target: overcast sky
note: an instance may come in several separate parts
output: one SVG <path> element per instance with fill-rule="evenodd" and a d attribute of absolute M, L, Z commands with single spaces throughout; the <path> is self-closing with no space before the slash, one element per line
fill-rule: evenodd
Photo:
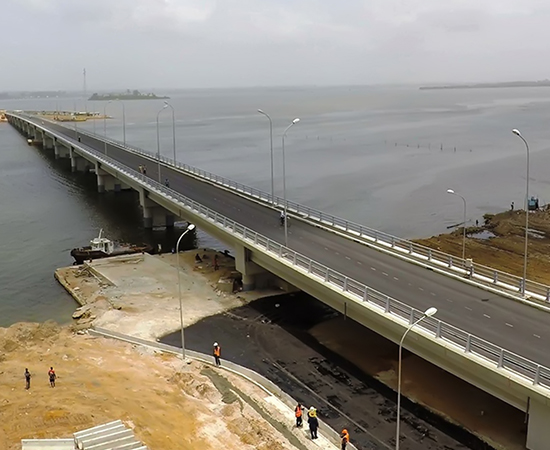
<path fill-rule="evenodd" d="M 87 68 L 88 91 L 131 87 L 168 88 L 296 85 L 327 85 L 482 81 L 550 78 L 550 0 L 80 0 L 0 0 L 0 28 L 2 35 L 0 50 L 0 91 L 23 89 L 82 89 L 82 68 Z"/>

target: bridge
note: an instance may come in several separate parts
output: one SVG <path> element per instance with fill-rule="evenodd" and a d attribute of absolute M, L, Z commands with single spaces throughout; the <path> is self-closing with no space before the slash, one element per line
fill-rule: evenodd
<path fill-rule="evenodd" d="M 417 246 L 411 243 L 290 202 L 288 208 L 292 215 L 287 248 L 283 246 L 284 234 L 278 223 L 281 199 L 165 158 L 156 159 L 153 154 L 118 142 L 21 113 L 7 112 L 8 121 L 30 140 L 39 142 L 45 150 L 51 150 L 57 158 L 70 158 L 72 170 L 95 172 L 99 191 L 132 189 L 138 192 L 146 226 L 172 225 L 177 217 L 188 220 L 234 249 L 237 269 L 242 273 L 245 289 L 276 283 L 300 289 L 392 341 L 398 342 L 406 327 L 421 316 L 428 307 L 437 306 L 438 316 L 428 318 L 408 336 L 405 347 L 427 360 L 525 412 L 528 418 L 527 449 L 546 450 L 550 434 L 547 424 L 550 418 L 550 353 L 546 349 L 550 336 L 549 317 L 536 301 L 548 301 L 549 287 L 530 282 L 523 286 L 518 278 Z M 139 165 L 149 166 L 146 175 L 138 171 Z M 160 182 L 166 178 L 170 180 L 169 189 Z"/>

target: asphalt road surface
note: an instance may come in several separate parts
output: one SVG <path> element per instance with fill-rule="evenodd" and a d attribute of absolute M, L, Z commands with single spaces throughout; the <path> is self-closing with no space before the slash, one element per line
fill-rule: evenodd
<path fill-rule="evenodd" d="M 187 328 L 185 332 L 186 348 L 211 354 L 213 341 L 219 342 L 222 350 L 222 363 L 226 359 L 256 371 L 272 381 L 288 394 L 308 407 L 315 406 L 322 420 L 338 432 L 345 427 L 350 431 L 352 441 L 358 449 L 381 450 L 391 450 L 395 448 L 396 416 L 395 393 L 380 382 L 366 375 L 334 353 L 323 347 L 307 331 L 316 324 L 335 317 L 339 314 L 306 294 L 286 295 L 261 299 L 250 304 L 203 320 Z M 404 399 L 402 414 L 401 441 L 401 450 L 459 450 L 469 448 L 477 450 L 487 450 L 493 448 L 467 432 L 451 424 Z M 181 347 L 181 336 L 179 331 L 161 339 L 162 342 Z M 368 343 L 361 343 L 357 348 L 368 356 Z"/>
<path fill-rule="evenodd" d="M 539 310 L 436 273 L 357 243 L 351 240 L 296 220 L 291 220 L 289 231 L 289 245 L 292 249 L 337 271 L 420 310 L 433 306 L 438 308 L 437 317 L 441 320 L 547 367 L 550 367 L 550 353 L 546 350 L 550 342 L 550 315 Z M 161 180 L 168 178 L 172 189 L 275 241 L 284 243 L 284 232 L 279 223 L 279 212 L 273 210 L 234 194 L 165 167 L 161 167 Z M 107 155 L 137 171 L 139 165 L 144 164 L 148 167 L 147 176 L 158 181 L 157 166 L 150 161 L 112 145 L 107 144 Z M 82 143 L 103 153 L 105 146 L 100 137 L 81 135 Z M 46 124 L 52 129 L 74 139 L 75 131 L 57 124 Z"/>

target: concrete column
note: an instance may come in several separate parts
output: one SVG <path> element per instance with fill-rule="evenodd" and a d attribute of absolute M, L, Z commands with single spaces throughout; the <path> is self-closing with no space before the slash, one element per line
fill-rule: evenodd
<path fill-rule="evenodd" d="M 44 133 L 42 135 L 42 140 L 43 148 L 47 150 L 53 149 L 54 147 L 54 139 L 50 136 L 49 136 Z"/>
<path fill-rule="evenodd" d="M 103 193 L 109 191 L 115 191 L 115 185 L 117 180 L 111 175 L 99 167 L 99 163 L 95 163 L 95 171 L 97 180 L 98 190 L 99 193 Z"/>
<path fill-rule="evenodd" d="M 237 244 L 234 248 L 235 252 L 235 256 L 236 270 L 242 274 L 243 291 L 253 290 L 253 289 L 270 286 L 273 281 L 273 276 L 267 272 L 261 267 L 257 265 L 250 260 L 250 250 L 241 245 Z"/>
<path fill-rule="evenodd" d="M 548 425 L 550 422 L 550 405 L 541 402 L 535 399 L 530 399 L 528 415 L 527 440 L 526 447 L 529 450 L 545 450 L 549 448 L 550 438 L 550 428 Z"/>
<path fill-rule="evenodd" d="M 145 229 L 150 229 L 154 227 L 174 227 L 175 217 L 172 213 L 148 198 L 148 192 L 142 188 L 138 190 L 140 202 L 143 213 L 143 221 Z"/>
<path fill-rule="evenodd" d="M 67 147 L 61 143 L 54 139 L 53 144 L 55 159 L 66 158 L 70 158 L 70 153 L 71 151 L 69 147 Z"/>

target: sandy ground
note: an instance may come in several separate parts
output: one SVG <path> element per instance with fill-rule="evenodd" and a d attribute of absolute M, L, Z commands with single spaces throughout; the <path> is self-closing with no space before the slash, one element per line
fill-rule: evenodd
<path fill-rule="evenodd" d="M 402 368 L 402 393 L 408 398 L 437 413 L 453 423 L 459 424 L 498 448 L 509 450 L 525 450 L 526 430 L 524 424 L 524 413 L 520 411 L 409 352 L 405 350 Z M 355 322 L 340 317 L 317 325 L 309 331 L 318 341 L 353 364 L 366 373 L 373 376 L 392 388 L 397 390 L 398 349 L 396 345 Z M 357 352 L 357 342 L 361 342 L 365 352 Z M 433 380 L 429 384 L 425 380 Z"/>
<path fill-rule="evenodd" d="M 74 432 L 114 420 L 120 419 L 135 432 L 137 438 L 154 450 L 213 449 L 260 449 L 271 450 L 332 448 L 324 441 L 317 443 L 306 438 L 306 430 L 294 428 L 292 414 L 282 406 L 280 401 L 239 377 L 200 363 L 183 364 L 177 357 L 158 353 L 118 341 L 76 334 L 68 328 L 59 328 L 52 321 L 41 324 L 18 324 L 0 330 L 0 381 L 2 388 L 0 399 L 0 448 L 4 450 L 19 450 L 21 438 L 70 438 Z M 55 368 L 58 376 L 55 389 L 49 386 L 47 371 L 51 365 Z M 27 366 L 32 374 L 31 388 L 25 391 L 24 370 Z"/>
<path fill-rule="evenodd" d="M 176 267 L 176 254 L 150 255 L 146 254 L 127 257 L 118 257 L 93 261 L 88 267 L 80 266 L 58 269 L 56 276 L 78 299 L 80 303 L 88 305 L 89 309 L 79 321 L 84 327 L 91 323 L 95 326 L 145 339 L 153 340 L 173 331 L 180 329 L 180 312 L 178 288 L 178 273 Z M 186 327 L 201 319 L 245 304 L 260 297 L 281 292 L 277 290 L 228 293 L 220 291 L 217 286 L 218 279 L 229 277 L 234 271 L 234 260 L 217 252 L 209 250 L 195 250 L 180 253 L 182 300 L 184 315 L 184 323 Z M 218 254 L 219 270 L 214 270 L 213 265 L 214 254 Z M 194 263 L 197 252 L 202 259 L 202 263 Z"/>
<path fill-rule="evenodd" d="M 518 276 L 523 277 L 525 220 L 525 211 L 514 210 L 492 215 L 488 214 L 484 216 L 484 222 L 481 227 L 467 227 L 466 252 L 466 258 L 472 258 L 477 263 L 498 269 Z M 550 272 L 548 268 L 550 261 L 550 209 L 529 212 L 528 270 L 527 274 L 529 279 L 550 285 Z M 416 241 L 421 244 L 460 257 L 462 253 L 463 234 L 462 227 L 454 232 Z M 472 235 L 484 231 L 490 231 L 496 235 L 492 238 L 483 240 L 472 237 Z"/>

